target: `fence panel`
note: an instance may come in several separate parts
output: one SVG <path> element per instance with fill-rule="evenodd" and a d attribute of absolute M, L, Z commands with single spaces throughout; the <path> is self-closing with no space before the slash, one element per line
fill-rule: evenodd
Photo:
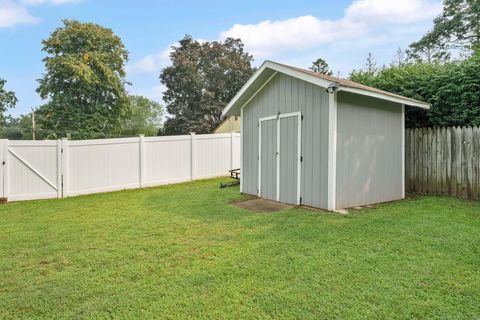
<path fill-rule="evenodd" d="M 480 127 L 453 127 L 451 128 L 434 128 L 406 129 L 406 143 L 405 147 L 406 183 L 407 192 L 456 196 L 468 199 L 480 199 Z"/>
<path fill-rule="evenodd" d="M 0 157 L 4 163 L 0 174 L 0 195 L 9 200 L 26 200 L 73 196 L 77 195 L 166 184 L 210 177 L 226 175 L 228 170 L 238 166 L 240 162 L 240 133 L 224 134 L 196 135 L 157 137 L 146 137 L 69 141 L 65 140 L 51 141 L 15 141 L 3 140 L 0 144 Z"/>
<path fill-rule="evenodd" d="M 68 147 L 64 152 L 68 158 L 63 173 L 63 175 L 68 177 L 63 190 L 64 196 L 70 196 L 116 190 L 136 188 L 140 187 L 140 147 L 139 138 L 126 138 L 124 139 L 109 139 L 68 141 Z"/>
<path fill-rule="evenodd" d="M 225 134 L 207 135 L 197 135 L 196 140 L 196 151 L 194 161 L 196 169 L 195 172 L 195 178 L 207 178 L 221 175 L 222 173 L 232 169 L 231 156 L 231 145 L 230 133 Z"/>
<path fill-rule="evenodd" d="M 192 136 L 169 136 L 167 137 L 149 137 L 145 138 L 145 168 L 146 166 L 145 177 L 146 185 L 149 186 L 165 184 L 191 180 L 191 164 Z"/>

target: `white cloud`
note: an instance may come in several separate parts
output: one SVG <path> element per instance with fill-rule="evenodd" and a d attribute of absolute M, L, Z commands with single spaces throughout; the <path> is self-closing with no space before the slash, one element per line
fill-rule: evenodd
<path fill-rule="evenodd" d="M 335 20 L 329 19 L 321 19 L 314 16 L 308 15 L 281 20 L 266 20 L 253 24 L 234 24 L 230 29 L 220 32 L 217 39 L 222 40 L 228 37 L 240 38 L 245 45 L 246 50 L 254 56 L 260 62 L 264 59 L 279 59 L 285 62 L 291 61 L 298 62 L 303 57 L 318 56 L 319 52 L 328 53 L 327 47 L 339 49 L 346 55 L 353 56 L 363 55 L 370 51 L 375 51 L 375 47 L 385 47 L 392 46 L 392 54 L 398 46 L 405 45 L 405 41 L 412 41 L 420 34 L 424 33 L 434 17 L 440 13 L 442 8 L 441 0 L 404 0 L 400 1 L 380 0 L 355 0 L 345 9 L 343 17 Z M 171 51 L 170 46 L 165 50 L 156 54 L 149 55 L 140 60 L 129 65 L 126 70 L 131 73 L 159 73 L 161 69 L 169 64 L 169 55 Z M 332 53 L 333 60 L 337 57 Z"/>
<path fill-rule="evenodd" d="M 344 19 L 334 21 L 330 20 L 321 20 L 313 16 L 309 15 L 280 21 L 272 21 L 268 20 L 255 24 L 244 25 L 238 24 L 234 25 L 231 29 L 220 33 L 220 39 L 224 39 L 228 37 L 239 38 L 245 43 L 247 50 L 257 57 L 262 57 L 271 55 L 275 52 L 294 49 L 299 50 L 305 49 L 332 42 L 341 39 L 345 39 L 357 37 L 363 33 L 365 28 L 363 24 L 354 22 Z"/>
<path fill-rule="evenodd" d="M 179 45 L 176 43 L 172 44 L 166 49 L 159 53 L 155 54 L 148 55 L 140 60 L 127 65 L 126 71 L 133 74 L 138 73 L 159 73 L 162 68 L 166 67 L 169 63 L 169 56 L 173 46 Z"/>
<path fill-rule="evenodd" d="M 441 12 L 441 2 L 428 0 L 407 0 L 397 1 L 375 0 L 356 0 L 346 9 L 343 17 L 337 20 L 323 20 L 310 15 L 276 21 L 267 20 L 254 24 L 236 24 L 231 28 L 220 33 L 220 40 L 229 37 L 240 38 L 245 43 L 246 49 L 256 57 L 265 57 L 292 50 L 297 51 L 335 42 L 364 37 L 375 36 L 375 33 L 385 32 L 385 28 L 430 20 Z"/>
<path fill-rule="evenodd" d="M 29 6 L 37 6 L 46 4 L 57 5 L 61 5 L 70 3 L 79 2 L 79 0 L 21 0 L 21 3 L 26 5 Z"/>
<path fill-rule="evenodd" d="M 30 15 L 26 7 L 19 4 L 13 1 L 7 0 L 0 0 L 0 28 L 10 27 L 19 24 L 31 24 L 35 23 L 39 20 L 31 15 Z"/>
<path fill-rule="evenodd" d="M 345 18 L 352 21 L 359 21 L 370 24 L 382 23 L 395 24 L 407 24 L 420 21 L 430 20 L 441 12 L 442 8 L 441 2 L 428 0 L 408 0 L 396 1 L 374 0 L 358 0 L 353 3 L 346 9 Z"/>
<path fill-rule="evenodd" d="M 39 19 L 31 15 L 28 9 L 29 6 L 37 6 L 46 4 L 59 5 L 75 2 L 78 2 L 78 0 L 23 0 L 19 1 L 9 0 L 0 0 L 0 28 L 4 28 L 11 27 L 22 24 L 33 24 L 39 22 Z"/>

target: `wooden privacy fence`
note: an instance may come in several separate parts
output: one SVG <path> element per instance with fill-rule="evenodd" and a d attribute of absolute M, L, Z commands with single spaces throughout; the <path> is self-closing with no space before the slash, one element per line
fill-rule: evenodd
<path fill-rule="evenodd" d="M 115 139 L 83 140 L 18 141 L 0 140 L 0 157 L 3 164 L 0 173 L 0 197 L 13 201 L 34 199 L 57 198 L 116 190 L 138 188 L 219 176 L 228 174 L 228 170 L 240 167 L 240 135 L 236 133 L 195 135 L 123 138 Z"/>
<path fill-rule="evenodd" d="M 405 136 L 405 183 L 407 192 L 455 196 L 475 200 L 480 199 L 480 127 L 452 127 L 450 128 L 427 128 L 407 129 Z"/>

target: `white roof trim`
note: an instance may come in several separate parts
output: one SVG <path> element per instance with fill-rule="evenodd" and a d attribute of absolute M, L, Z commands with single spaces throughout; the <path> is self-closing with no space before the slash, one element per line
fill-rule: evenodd
<path fill-rule="evenodd" d="M 376 98 L 390 101 L 398 103 L 421 108 L 425 109 L 429 109 L 430 105 L 426 103 L 423 103 L 419 101 L 415 101 L 407 98 L 396 97 L 385 94 L 364 90 L 358 88 L 354 88 L 343 86 L 339 86 L 339 90 L 342 91 L 358 94 L 362 95 Z"/>
<path fill-rule="evenodd" d="M 376 98 L 425 109 L 429 109 L 430 105 L 429 104 L 407 98 L 398 97 L 362 89 L 344 86 L 334 81 L 329 81 L 301 71 L 293 69 L 283 65 L 267 60 L 260 67 L 252 76 L 241 89 L 227 105 L 222 112 L 222 115 L 226 115 L 230 110 L 243 95 L 246 91 L 264 71 L 264 70 L 268 68 L 274 71 L 282 73 L 305 81 L 324 88 L 328 88 L 330 85 L 334 84 L 338 86 L 339 90 Z M 271 76 L 267 81 L 271 80 Z M 261 90 L 257 90 L 256 94 Z M 247 102 L 251 102 L 249 98 Z"/>

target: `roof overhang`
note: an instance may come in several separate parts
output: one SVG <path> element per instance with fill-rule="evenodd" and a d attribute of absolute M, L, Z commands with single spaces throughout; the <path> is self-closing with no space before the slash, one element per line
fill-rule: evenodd
<path fill-rule="evenodd" d="M 290 68 L 287 66 L 270 61 L 265 61 L 227 105 L 222 112 L 222 116 L 239 116 L 242 108 L 250 102 L 277 73 L 282 73 L 308 82 L 326 89 L 331 85 L 335 85 L 339 91 L 344 91 L 394 102 L 410 106 L 426 109 L 430 108 L 429 104 L 419 101 L 401 96 L 384 93 L 346 86 L 334 81 L 330 81 L 316 76 L 309 73 L 300 71 L 295 68 Z"/>

